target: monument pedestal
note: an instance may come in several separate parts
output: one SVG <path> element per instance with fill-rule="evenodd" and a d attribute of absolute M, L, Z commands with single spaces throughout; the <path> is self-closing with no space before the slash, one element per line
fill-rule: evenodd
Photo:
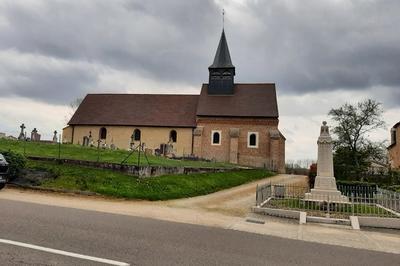
<path fill-rule="evenodd" d="M 311 189 L 311 192 L 305 194 L 305 200 L 310 201 L 324 201 L 337 202 L 344 203 L 349 202 L 348 197 L 341 195 L 341 192 L 337 190 L 336 182 L 335 177 L 316 176 L 315 185 L 313 189 Z"/>

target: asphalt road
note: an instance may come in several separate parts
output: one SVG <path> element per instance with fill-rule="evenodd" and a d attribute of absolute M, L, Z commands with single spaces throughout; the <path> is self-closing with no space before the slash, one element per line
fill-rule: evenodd
<path fill-rule="evenodd" d="M 319 244 L 216 228 L 162 221 L 144 218 L 110 214 L 58 207 L 4 200 L 0 200 L 0 265 L 105 265 L 91 260 L 55 254 L 26 247 L 4 243 L 9 240 L 98 258 L 111 260 L 132 265 L 399 265 L 400 255 Z"/>

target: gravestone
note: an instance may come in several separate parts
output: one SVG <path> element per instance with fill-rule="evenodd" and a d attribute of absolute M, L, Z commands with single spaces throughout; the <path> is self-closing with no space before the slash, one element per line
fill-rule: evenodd
<path fill-rule="evenodd" d="M 40 141 L 41 135 L 37 133 L 39 132 L 36 130 L 38 129 L 34 128 L 31 133 L 31 141 L 38 142 Z"/>
<path fill-rule="evenodd" d="M 25 140 L 25 135 L 24 131 L 26 127 L 25 127 L 24 123 L 20 126 L 21 130 L 21 131 L 18 137 L 18 140 Z"/>
<path fill-rule="evenodd" d="M 85 136 L 83 138 L 82 146 L 89 146 L 89 137 Z"/>
<path fill-rule="evenodd" d="M 58 142 L 57 133 L 57 131 L 52 132 L 54 133 L 53 138 L 53 142 L 56 143 Z"/>
<path fill-rule="evenodd" d="M 331 137 L 329 133 L 329 128 L 327 125 L 326 121 L 324 121 L 320 131 L 320 135 L 317 142 L 318 146 L 317 177 L 316 175 L 314 188 L 310 192 L 305 194 L 305 200 L 314 201 L 324 201 L 328 200 L 334 202 L 348 202 L 348 197 L 341 195 L 341 192 L 337 188 L 336 184 L 336 180 L 334 176 L 333 159 L 332 149 L 333 147 L 333 142 Z"/>

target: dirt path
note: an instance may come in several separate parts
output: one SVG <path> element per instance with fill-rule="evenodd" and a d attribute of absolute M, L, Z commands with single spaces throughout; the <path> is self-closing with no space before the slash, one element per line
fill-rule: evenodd
<path fill-rule="evenodd" d="M 307 176 L 283 175 L 278 175 L 271 178 L 267 178 L 229 189 L 217 192 L 212 194 L 185 199 L 172 200 L 164 202 L 167 206 L 172 207 L 195 209 L 199 209 L 223 214 L 233 216 L 245 217 L 255 203 L 255 192 L 257 184 L 263 184 L 268 182 L 276 183 L 289 184 L 307 185 Z"/>

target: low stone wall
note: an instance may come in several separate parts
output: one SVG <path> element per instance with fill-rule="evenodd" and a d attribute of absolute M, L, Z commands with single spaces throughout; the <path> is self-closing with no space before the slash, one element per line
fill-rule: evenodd
<path fill-rule="evenodd" d="M 155 166 L 142 166 L 130 165 L 114 163 L 100 162 L 80 160 L 68 159 L 62 159 L 32 156 L 28 156 L 28 159 L 32 160 L 43 161 L 59 162 L 67 164 L 83 166 L 87 166 L 95 168 L 105 169 L 119 171 L 130 175 L 142 177 L 150 177 L 173 174 L 182 174 L 205 173 L 224 172 L 234 170 L 242 170 L 242 168 L 216 168 L 198 167 L 200 168 L 192 167 L 177 167 Z"/>
<path fill-rule="evenodd" d="M 372 217 L 358 216 L 358 219 L 360 227 L 368 227 L 385 228 L 396 229 L 400 229 L 400 218 L 388 218 L 376 217 Z"/>
<path fill-rule="evenodd" d="M 300 220 L 301 212 L 302 211 L 292 210 L 278 209 L 262 207 L 254 207 L 253 206 L 252 211 L 258 214 L 261 214 L 273 216 L 287 218 Z"/>

